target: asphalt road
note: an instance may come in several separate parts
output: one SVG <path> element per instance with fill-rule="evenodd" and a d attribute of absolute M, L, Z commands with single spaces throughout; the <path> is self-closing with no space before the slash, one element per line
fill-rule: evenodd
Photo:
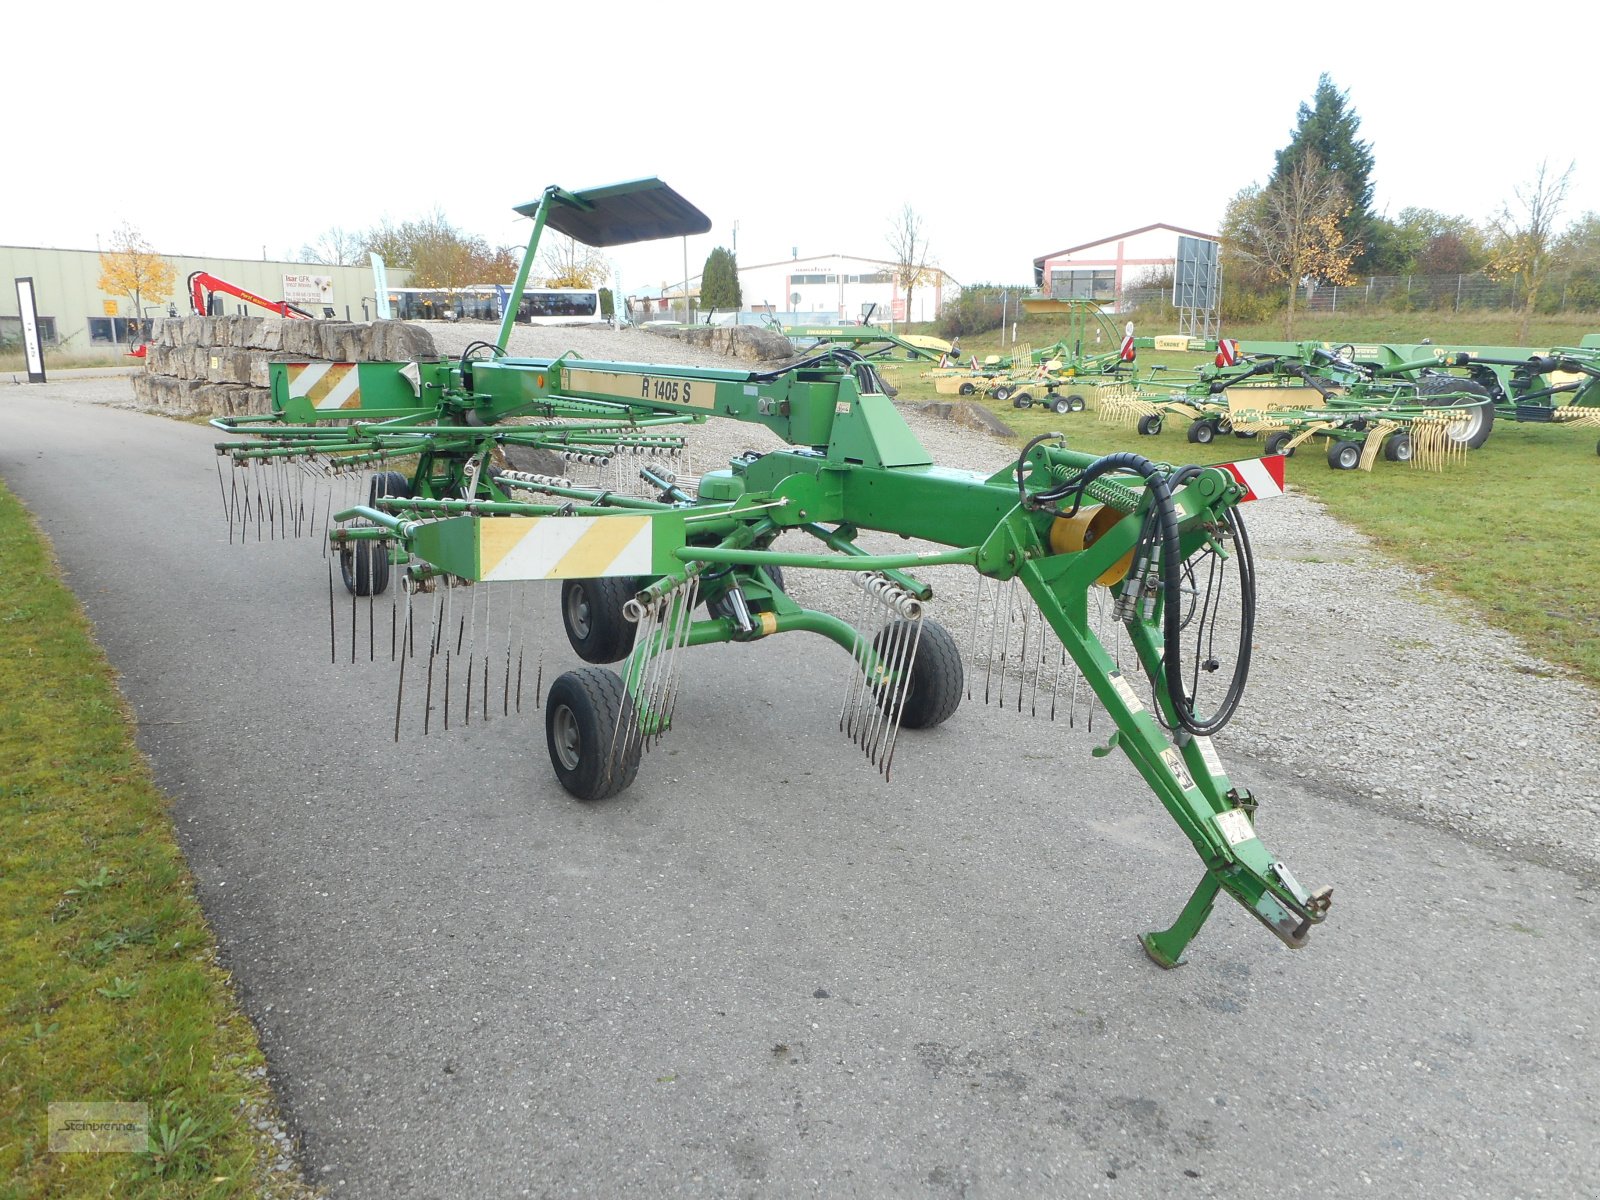
<path fill-rule="evenodd" d="M 262 1037 L 311 1179 L 339 1197 L 752 1195 L 963 1195 L 1600 1197 L 1599 884 L 1367 810 L 1340 793 L 1336 753 L 1324 779 L 1277 777 L 1219 738 L 1236 778 L 1259 795 L 1266 839 L 1307 885 L 1334 884 L 1333 914 L 1304 951 L 1290 952 L 1225 897 L 1180 971 L 1155 969 L 1133 937 L 1174 917 L 1199 873 L 1192 851 L 1123 759 L 1092 759 L 1089 733 L 967 706 L 937 733 L 905 735 L 889 785 L 835 731 L 843 657 L 806 637 L 697 652 L 675 727 L 622 798 L 585 807 L 554 784 L 539 713 L 392 743 L 392 669 L 327 663 L 326 573 L 310 542 L 228 546 L 208 429 L 81 402 L 85 384 L 0 390 L 0 474 L 38 516 L 122 679 L 224 954 Z M 545 604 L 543 680 L 578 664 Z"/>

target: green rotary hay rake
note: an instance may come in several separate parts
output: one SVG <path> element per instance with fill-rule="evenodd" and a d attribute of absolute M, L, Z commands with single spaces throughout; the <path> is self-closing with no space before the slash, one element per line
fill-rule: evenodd
<path fill-rule="evenodd" d="M 670 730 L 693 648 L 810 632 L 842 649 L 838 728 L 887 780 L 908 729 L 933 729 L 968 699 L 1046 720 L 1111 723 L 1097 755 L 1121 749 L 1197 852 L 1202 878 L 1173 925 L 1140 938 L 1156 963 L 1175 966 L 1224 892 L 1294 948 L 1327 916 L 1331 889 L 1307 890 L 1259 837 L 1256 798 L 1230 778 L 1211 739 L 1237 709 L 1248 671 L 1255 601 L 1253 558 L 1240 509 L 1253 470 L 1164 465 L 1127 452 L 1098 457 L 1069 450 L 1058 434 L 1032 439 L 1008 468 L 989 474 L 936 465 L 889 399 L 873 363 L 847 348 L 827 346 L 773 371 L 744 371 L 506 355 L 510 315 L 495 345 L 479 344 L 454 361 L 351 364 L 274 364 L 271 413 L 216 422 L 230 437 L 217 446 L 222 497 L 233 538 L 315 535 L 328 559 L 331 658 L 387 659 L 397 667 L 394 737 L 500 716 L 542 704 L 551 766 L 565 790 L 588 802 L 616 795 L 633 781 L 644 757 Z M 578 193 L 551 187 L 524 211 L 534 226 L 515 291 L 520 294 L 546 225 L 596 246 L 705 231 L 707 218 L 664 184 L 650 180 Z M 776 433 L 784 449 L 743 454 L 685 487 L 683 425 L 711 420 L 754 422 Z M 582 667 L 559 674 L 542 697 L 544 665 L 530 666 L 522 639 L 539 589 L 560 587 L 559 614 Z M 932 567 L 969 569 L 978 587 L 964 642 L 931 616 L 935 590 L 914 573 Z M 803 607 L 785 588 L 784 570 L 841 571 L 854 587 L 852 617 Z M 885 554 L 861 544 L 871 534 L 897 535 L 910 543 Z"/>

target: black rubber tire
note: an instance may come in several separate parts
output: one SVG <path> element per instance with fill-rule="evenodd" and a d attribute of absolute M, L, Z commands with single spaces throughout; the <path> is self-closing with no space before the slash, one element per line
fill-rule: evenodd
<path fill-rule="evenodd" d="M 1028 392 L 1024 391 L 1015 394 L 1012 398 L 1013 407 L 1017 409 L 1027 409 L 1031 407 L 1033 403 L 1033 398 Z"/>
<path fill-rule="evenodd" d="M 357 596 L 370 596 L 382 594 L 389 586 L 390 564 L 387 545 L 379 542 L 362 541 L 351 543 L 339 551 L 340 574 L 347 590 Z"/>
<path fill-rule="evenodd" d="M 1139 434 L 1147 436 L 1154 436 L 1161 432 L 1163 421 L 1161 414 L 1147 414 L 1139 418 L 1137 428 Z"/>
<path fill-rule="evenodd" d="M 1081 412 L 1086 410 L 1086 401 L 1085 397 L 1079 394 L 1073 394 L 1066 397 L 1070 412 Z"/>
<path fill-rule="evenodd" d="M 411 494 L 410 480 L 402 473 L 393 471 L 374 473 L 369 482 L 369 506 L 376 507 L 376 501 L 383 497 L 409 498 Z"/>
<path fill-rule="evenodd" d="M 1285 449 L 1287 443 L 1293 439 L 1294 435 L 1292 431 L 1280 430 L 1268 434 L 1263 447 L 1265 455 L 1270 456 L 1283 455 L 1294 456 L 1294 449 Z"/>
<path fill-rule="evenodd" d="M 976 390 L 973 384 L 969 382 L 964 382 L 959 385 L 958 394 L 965 396 L 970 396 L 974 394 Z"/>
<path fill-rule="evenodd" d="M 622 791 L 633 782 L 639 765 L 641 740 L 636 729 L 625 739 L 618 733 L 618 721 L 633 727 L 632 701 L 626 698 L 622 679 L 616 673 L 599 667 L 587 667 L 564 673 L 552 683 L 546 702 L 547 747 L 554 772 L 563 789 L 584 802 L 605 799 Z"/>
<path fill-rule="evenodd" d="M 623 616 L 623 606 L 640 590 L 635 577 L 600 577 L 564 580 L 561 595 L 561 614 L 569 643 L 583 661 L 599 664 L 616 662 L 626 657 L 633 648 L 637 627 Z"/>
<path fill-rule="evenodd" d="M 1189 426 L 1187 432 L 1187 439 L 1192 443 L 1203 445 L 1209 444 L 1217 437 L 1218 428 L 1215 422 L 1210 419 L 1203 418 L 1193 421 Z"/>
<path fill-rule="evenodd" d="M 1069 398 L 1057 395 L 1053 395 L 1048 402 L 1048 406 L 1051 411 L 1059 415 L 1064 415 L 1072 411 Z"/>
<path fill-rule="evenodd" d="M 1452 433 L 1451 440 L 1471 450 L 1479 449 L 1487 440 L 1492 432 L 1495 413 L 1492 398 L 1487 388 L 1473 380 L 1451 375 L 1424 375 L 1418 381 L 1419 398 L 1427 405 L 1428 398 L 1445 393 L 1462 393 L 1461 398 L 1453 402 L 1456 407 L 1478 405 L 1478 411 L 1465 431 L 1459 435 Z"/>
<path fill-rule="evenodd" d="M 1327 456 L 1329 467 L 1338 470 L 1354 470 L 1359 464 L 1362 451 L 1362 443 L 1355 441 L 1343 441 L 1335 439 L 1330 441 Z"/>
<path fill-rule="evenodd" d="M 1390 434 L 1385 440 L 1383 448 L 1383 454 L 1386 461 L 1404 463 L 1412 460 L 1412 442 L 1410 434 L 1402 431 Z"/>
<path fill-rule="evenodd" d="M 339 552 L 340 573 L 347 590 L 358 596 L 379 595 L 386 591 L 390 583 L 391 569 L 388 546 L 384 543 L 364 541 L 351 544 Z M 405 475 L 393 471 L 376 473 L 370 477 L 367 502 L 369 507 L 376 507 L 376 500 L 383 496 L 409 497 L 411 485 Z"/>
<path fill-rule="evenodd" d="M 1008 401 L 1012 395 L 1012 389 L 1007 385 L 999 385 L 994 388 L 992 394 L 997 401 L 1004 402 Z"/>
<path fill-rule="evenodd" d="M 732 618 L 733 614 L 732 607 L 724 594 L 715 600 L 707 602 L 707 611 L 709 616 L 713 618 L 726 617 Z M 785 587 L 782 567 L 774 565 L 765 568 L 766 572 L 774 585 L 779 591 L 783 591 Z M 758 608 L 752 611 L 765 611 Z"/>
<path fill-rule="evenodd" d="M 947 720 L 959 706 L 964 688 L 964 674 L 959 650 L 951 634 L 938 622 L 925 618 L 918 648 L 903 698 L 901 722 L 903 727 L 917 729 L 932 728 Z M 901 619 L 885 627 L 872 641 L 875 652 L 886 643 L 892 630 L 912 623 Z"/>

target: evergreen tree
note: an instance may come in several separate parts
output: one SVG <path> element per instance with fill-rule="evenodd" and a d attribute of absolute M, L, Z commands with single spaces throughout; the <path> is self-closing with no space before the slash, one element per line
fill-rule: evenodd
<path fill-rule="evenodd" d="M 1348 102 L 1348 92 L 1339 91 L 1327 74 L 1322 74 L 1311 104 L 1301 103 L 1289 144 L 1277 152 L 1275 169 L 1268 183 L 1269 191 L 1279 180 L 1291 177 L 1308 152 L 1320 160 L 1323 170 L 1336 179 L 1350 209 L 1339 223 L 1346 243 L 1359 249 L 1356 268 L 1366 269 L 1379 242 L 1376 218 L 1372 210 L 1373 185 L 1371 176 L 1374 160 L 1370 143 L 1358 138 L 1360 120 Z"/>
<path fill-rule="evenodd" d="M 734 256 L 725 248 L 719 246 L 711 251 L 703 268 L 700 293 L 700 307 L 702 311 L 718 310 L 722 311 L 739 310 L 742 306 L 742 295 Z"/>

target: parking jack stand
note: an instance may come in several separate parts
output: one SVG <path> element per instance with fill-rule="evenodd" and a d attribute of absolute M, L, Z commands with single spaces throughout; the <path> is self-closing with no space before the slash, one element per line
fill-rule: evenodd
<path fill-rule="evenodd" d="M 1141 934 L 1139 940 L 1148 956 L 1159 966 L 1170 969 L 1184 964 L 1183 952 L 1211 913 L 1220 885 L 1209 870 L 1194 891 L 1174 924 L 1166 930 Z"/>

